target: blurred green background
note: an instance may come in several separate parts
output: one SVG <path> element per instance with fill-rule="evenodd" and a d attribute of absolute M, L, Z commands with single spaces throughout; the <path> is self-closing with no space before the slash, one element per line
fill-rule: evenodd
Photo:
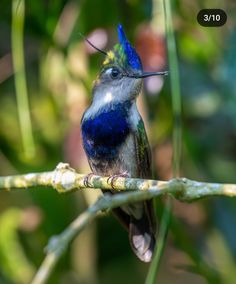
<path fill-rule="evenodd" d="M 81 116 L 91 100 L 92 83 L 100 69 L 104 57 L 85 44 L 79 33 L 83 33 L 98 47 L 107 50 L 117 42 L 116 26 L 122 22 L 130 40 L 136 47 L 147 71 L 168 69 L 164 28 L 164 19 L 161 1 L 155 0 L 90 0 L 72 1 L 53 0 L 36 1 L 0 0 L 0 175 L 4 175 L 51 170 L 61 161 L 68 162 L 82 173 L 90 172 L 81 144 L 80 123 Z M 183 128 L 181 175 L 195 180 L 236 184 L 236 0 L 213 1 L 189 0 L 171 0 L 180 69 L 180 80 L 183 112 L 182 116 Z M 157 283 L 190 283 L 194 284 L 211 283 L 236 284 L 236 199 L 222 198 L 212 198 L 189 204 L 174 202 L 174 213 L 167 245 L 162 260 Z M 44 188 L 25 192 L 1 193 L 0 202 L 0 284 L 29 283 L 44 257 L 44 248 L 51 236 L 59 233 L 80 213 L 98 197 L 96 192 L 89 190 L 61 196 L 52 190 Z M 85 284 L 128 283 L 144 283 L 148 267 L 135 258 L 129 246 L 127 234 L 109 214 L 104 215 L 88 227 L 71 245 L 57 266 L 48 283 L 81 283 Z M 171 179 L 172 140 L 173 126 L 169 78 L 158 78 L 145 81 L 143 94 L 139 99 L 139 108 L 144 118 L 153 152 L 155 179 Z M 220 8 L 226 11 L 229 20 L 223 27 L 213 28 L 200 27 L 196 19 L 197 13 L 204 8 Z M 157 215 L 161 216 L 162 203 L 158 201 Z M 25 61 L 25 72 L 22 67 Z"/>

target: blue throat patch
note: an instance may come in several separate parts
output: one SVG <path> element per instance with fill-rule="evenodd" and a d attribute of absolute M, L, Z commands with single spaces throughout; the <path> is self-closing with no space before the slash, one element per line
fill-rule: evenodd
<path fill-rule="evenodd" d="M 82 134 L 84 146 L 86 152 L 89 158 L 93 159 L 104 160 L 110 161 L 116 158 L 118 154 L 119 148 L 126 139 L 131 130 L 128 120 L 129 110 L 131 106 L 131 102 L 127 101 L 128 102 L 114 104 L 109 107 L 104 108 L 99 114 L 92 118 L 89 118 L 83 121 L 82 122 Z"/>

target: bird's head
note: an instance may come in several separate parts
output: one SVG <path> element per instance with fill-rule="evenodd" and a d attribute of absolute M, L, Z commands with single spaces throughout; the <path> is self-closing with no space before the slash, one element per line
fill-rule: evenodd
<path fill-rule="evenodd" d="M 127 39 L 123 29 L 122 25 L 118 24 L 118 33 L 119 43 L 115 45 L 113 49 L 107 52 L 102 51 L 106 56 L 100 73 L 94 84 L 94 96 L 100 97 L 99 99 L 110 100 L 123 101 L 135 99 L 139 93 L 142 85 L 143 78 L 151 76 L 160 75 L 166 75 L 168 72 L 143 72 L 142 63 L 140 58 L 135 49 L 131 45 Z"/>

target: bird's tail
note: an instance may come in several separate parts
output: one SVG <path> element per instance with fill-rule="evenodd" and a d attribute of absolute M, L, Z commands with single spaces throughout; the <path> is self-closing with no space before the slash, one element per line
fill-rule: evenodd
<path fill-rule="evenodd" d="M 152 201 L 146 201 L 144 202 L 140 202 L 121 207 L 114 210 L 113 211 L 118 218 L 121 223 L 128 229 L 129 233 L 129 238 L 132 249 L 136 255 L 139 259 L 145 262 L 150 262 L 152 258 L 156 240 L 155 238 L 156 228 L 156 224 L 153 212 L 153 206 Z"/>
<path fill-rule="evenodd" d="M 138 219 L 131 215 L 130 217 L 129 232 L 129 237 L 131 246 L 134 252 L 140 260 L 144 261 L 145 262 L 150 262 L 152 258 L 153 253 L 156 241 L 155 234 L 156 229 L 156 225 L 153 217 L 152 206 L 152 201 L 147 201 L 143 202 L 143 213 L 140 219 Z"/>

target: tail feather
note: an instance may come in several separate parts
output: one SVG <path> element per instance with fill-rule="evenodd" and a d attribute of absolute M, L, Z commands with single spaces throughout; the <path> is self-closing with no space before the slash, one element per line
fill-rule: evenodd
<path fill-rule="evenodd" d="M 131 216 L 130 220 L 129 229 L 129 237 L 131 246 L 134 252 L 140 260 L 144 261 L 145 262 L 150 262 L 152 258 L 153 253 L 156 241 L 155 238 L 155 234 L 152 227 L 150 227 L 150 224 L 148 219 L 146 215 L 144 214 L 141 219 L 136 219 Z"/>
<path fill-rule="evenodd" d="M 113 209 L 113 213 L 129 232 L 129 238 L 132 249 L 138 258 L 142 261 L 147 262 L 151 261 L 156 241 L 155 238 L 156 225 L 154 216 L 153 211 L 153 206 L 152 201 L 147 201 L 140 203 L 140 202 L 132 204 L 132 206 L 130 206 L 130 210 L 128 210 L 129 204 L 125 208 L 123 207 Z M 135 204 L 141 211 L 141 218 L 137 218 L 137 214 L 128 214 L 127 211 L 135 213 Z"/>

